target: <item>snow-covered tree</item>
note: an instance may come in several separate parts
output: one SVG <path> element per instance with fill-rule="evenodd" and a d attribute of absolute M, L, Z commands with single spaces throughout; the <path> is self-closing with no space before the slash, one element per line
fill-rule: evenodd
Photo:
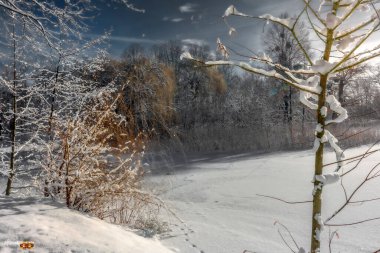
<path fill-rule="evenodd" d="M 188 52 L 184 52 L 180 58 L 205 66 L 221 66 L 226 65 L 235 66 L 248 72 L 274 78 L 300 91 L 300 101 L 306 106 L 315 112 L 317 123 L 315 130 L 315 140 L 314 144 L 315 158 L 313 200 L 313 210 L 311 215 L 312 229 L 310 239 L 311 243 L 310 252 L 315 253 L 320 252 L 321 243 L 320 238 L 323 229 L 325 216 L 322 212 L 322 193 L 324 186 L 338 182 L 343 175 L 342 168 L 345 160 L 343 150 L 338 146 L 338 141 L 328 129 L 330 125 L 343 122 L 348 116 L 347 110 L 343 108 L 335 96 L 328 93 L 328 82 L 330 78 L 344 71 L 366 63 L 380 55 L 380 46 L 369 47 L 367 43 L 379 29 L 380 25 L 379 13 L 376 6 L 378 2 L 363 0 L 327 0 L 319 2 L 303 0 L 304 7 L 300 13 L 293 18 L 278 18 L 268 14 L 257 16 L 248 15 L 239 11 L 233 6 L 228 7 L 223 17 L 236 16 L 243 18 L 259 19 L 280 25 L 290 32 L 300 48 L 307 62 L 304 68 L 295 70 L 274 62 L 266 56 L 261 57 L 256 55 L 248 56 L 246 62 L 239 62 L 226 59 L 218 61 L 205 61 L 194 57 Z M 306 20 L 308 26 L 314 34 L 310 35 L 320 40 L 315 44 L 318 48 L 315 59 L 309 52 L 297 34 L 297 27 L 302 20 Z M 325 147 L 328 143 L 335 152 L 337 160 L 335 173 L 326 173 L 324 161 Z M 226 58 L 231 54 L 218 38 L 218 48 Z M 329 110 L 338 116 L 332 120 L 327 119 Z M 329 221 L 334 218 L 335 214 L 326 219 Z M 232 26 L 229 31 L 237 31 Z M 306 252 L 303 248 L 299 252 Z M 250 63 L 255 61 L 255 65 Z"/>

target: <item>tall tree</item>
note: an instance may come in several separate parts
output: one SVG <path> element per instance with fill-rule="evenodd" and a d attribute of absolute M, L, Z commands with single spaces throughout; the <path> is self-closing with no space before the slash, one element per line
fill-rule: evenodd
<path fill-rule="evenodd" d="M 307 62 L 301 48 L 291 32 L 283 26 L 276 23 L 271 23 L 265 33 L 263 40 L 263 44 L 265 52 L 274 62 L 280 64 L 285 67 L 293 70 L 294 69 L 301 68 L 307 64 Z M 284 118 L 289 122 L 291 122 L 293 118 L 293 112 L 294 108 L 293 101 L 295 97 L 293 93 L 295 92 L 291 86 L 286 88 L 282 85 L 279 89 L 279 96 L 282 96 L 283 100 L 283 104 L 282 106 L 284 114 Z M 299 41 L 303 46 L 306 51 L 310 54 L 310 50 L 311 46 L 309 38 L 309 33 L 304 22 L 299 22 L 294 31 L 297 35 Z M 286 11 L 280 15 L 280 19 L 288 19 L 289 15 Z"/>
<path fill-rule="evenodd" d="M 315 112 L 317 121 L 314 150 L 315 154 L 312 211 L 311 217 L 312 229 L 310 236 L 311 243 L 310 248 L 310 253 L 319 253 L 321 248 L 321 235 L 324 224 L 322 209 L 322 193 L 325 185 L 335 183 L 340 180 L 344 157 L 342 149 L 337 145 L 338 141 L 328 129 L 329 125 L 343 122 L 348 116 L 347 112 L 333 95 L 328 95 L 328 82 L 331 76 L 346 70 L 354 68 L 380 56 L 380 47 L 369 48 L 367 42 L 380 29 L 380 16 L 374 2 L 364 0 L 336 1 L 323 1 L 319 8 L 308 1 L 304 0 L 304 9 L 294 18 L 276 18 L 269 14 L 258 16 L 251 16 L 238 11 L 233 5 L 226 10 L 224 17 L 233 16 L 248 18 L 260 19 L 280 25 L 290 32 L 297 42 L 307 61 L 310 68 L 306 66 L 302 69 L 294 70 L 280 64 L 277 64 L 270 59 L 253 55 L 247 59 L 260 63 L 254 67 L 247 62 L 239 62 L 230 60 L 218 61 L 205 61 L 195 58 L 188 52 L 183 53 L 181 58 L 190 60 L 204 66 L 212 66 L 227 65 L 236 66 L 245 71 L 274 78 L 300 91 L 300 101 Z M 319 57 L 317 61 L 313 61 L 312 57 L 297 35 L 296 28 L 304 14 L 307 18 L 308 24 L 316 37 L 320 39 Z M 330 144 L 336 154 L 337 160 L 337 167 L 334 173 L 325 173 L 324 156 L 326 143 Z M 332 120 L 327 120 L 328 108 L 339 116 Z M 219 42 L 218 48 L 228 55 L 227 48 Z M 333 219 L 342 208 L 324 221 L 328 222 Z M 362 10 L 371 12 L 363 16 Z M 236 29 L 230 27 L 230 31 Z M 300 252 L 306 252 L 303 248 Z M 316 103 L 310 100 L 314 99 Z"/>

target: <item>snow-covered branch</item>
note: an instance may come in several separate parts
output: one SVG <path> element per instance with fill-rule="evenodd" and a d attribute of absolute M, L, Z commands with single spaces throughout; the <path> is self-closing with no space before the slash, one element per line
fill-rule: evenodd
<path fill-rule="evenodd" d="M 320 89 L 317 87 L 312 87 L 304 85 L 300 83 L 295 82 L 286 78 L 275 70 L 269 71 L 262 69 L 253 67 L 247 63 L 243 62 L 227 61 L 204 61 L 193 58 L 187 51 L 181 55 L 181 59 L 187 59 L 207 67 L 218 66 L 235 66 L 240 68 L 248 72 L 261 75 L 263 76 L 275 78 L 282 81 L 287 84 L 299 90 L 313 94 L 317 95 L 320 93 Z"/>
<path fill-rule="evenodd" d="M 237 16 L 249 18 L 262 20 L 267 22 L 271 22 L 275 24 L 277 24 L 284 27 L 289 31 L 290 31 L 293 37 L 297 43 L 310 65 L 312 65 L 312 61 L 311 57 L 298 37 L 296 33 L 296 25 L 303 11 L 302 11 L 300 15 L 295 18 L 277 18 L 269 14 L 266 14 L 258 16 L 254 16 L 245 14 L 238 11 L 235 6 L 232 5 L 227 8 L 223 17 L 224 18 L 231 16 Z"/>

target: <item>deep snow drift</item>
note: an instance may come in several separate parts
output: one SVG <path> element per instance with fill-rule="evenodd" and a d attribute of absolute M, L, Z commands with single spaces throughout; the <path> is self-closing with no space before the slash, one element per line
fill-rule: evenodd
<path fill-rule="evenodd" d="M 43 200 L 0 197 L 0 253 L 13 252 L 64 253 L 83 252 L 106 253 L 168 253 L 172 252 L 163 246 L 156 240 L 143 238 L 119 226 L 109 224 L 96 218 L 90 217 L 68 209 L 59 203 L 55 203 L 49 200 Z M 17 241 L 25 241 L 23 240 L 32 241 L 36 244 L 33 251 L 18 251 Z"/>
<path fill-rule="evenodd" d="M 187 169 L 170 175 L 155 176 L 149 180 L 152 185 L 161 185 L 161 197 L 167 201 L 184 223 L 172 218 L 170 222 L 172 231 L 162 236 L 163 243 L 178 248 L 180 253 L 241 253 L 245 250 L 257 253 L 286 253 L 291 252 L 283 243 L 274 224 L 277 220 L 287 226 L 294 236 L 299 246 L 308 249 L 310 244 L 309 236 L 311 228 L 311 203 L 290 205 L 271 199 L 261 197 L 256 194 L 270 195 L 289 201 L 304 201 L 312 199 L 313 155 L 311 151 L 270 154 L 258 157 L 244 156 L 232 156 L 223 158 L 199 160 L 187 165 Z M 339 238 L 335 238 L 332 244 L 332 252 L 357 253 L 372 253 L 380 249 L 380 220 L 346 227 L 331 227 L 331 231 L 338 230 Z M 361 204 L 353 204 L 329 223 L 338 224 L 358 221 L 368 218 L 380 217 L 380 200 Z M 326 219 L 344 202 L 344 194 L 339 183 L 325 186 L 323 196 L 324 204 L 322 219 Z M 380 152 L 366 158 L 357 171 L 343 177 L 348 192 L 352 191 L 371 168 L 380 161 Z M 370 183 L 358 193 L 354 200 L 376 198 L 380 197 L 380 178 Z M 349 157 L 363 153 L 368 147 L 362 147 L 345 151 L 345 156 Z M 322 237 L 323 244 L 322 253 L 328 253 L 327 242 L 329 228 L 325 227 Z M 326 157 L 325 162 L 334 161 L 335 155 L 331 150 Z M 350 168 L 356 163 L 349 164 L 344 168 Z M 330 173 L 335 167 L 328 168 Z"/>

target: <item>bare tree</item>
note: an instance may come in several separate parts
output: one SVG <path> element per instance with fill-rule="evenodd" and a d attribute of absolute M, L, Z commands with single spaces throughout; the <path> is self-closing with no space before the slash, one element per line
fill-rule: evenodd
<path fill-rule="evenodd" d="M 271 57 L 274 63 L 277 63 L 290 69 L 302 68 L 307 63 L 304 55 L 296 40 L 290 31 L 283 26 L 275 23 L 272 23 L 265 33 L 263 40 L 264 49 L 266 54 Z M 283 104 L 284 118 L 289 122 L 291 122 L 293 118 L 293 112 L 294 108 L 293 101 L 295 96 L 292 86 L 279 88 L 279 89 L 284 91 L 279 93 L 283 98 Z M 300 22 L 296 27 L 295 32 L 297 35 L 305 50 L 310 54 L 311 44 L 310 46 L 309 33 L 304 22 Z M 289 14 L 285 12 L 280 15 L 280 18 L 285 19 L 289 19 Z"/>

